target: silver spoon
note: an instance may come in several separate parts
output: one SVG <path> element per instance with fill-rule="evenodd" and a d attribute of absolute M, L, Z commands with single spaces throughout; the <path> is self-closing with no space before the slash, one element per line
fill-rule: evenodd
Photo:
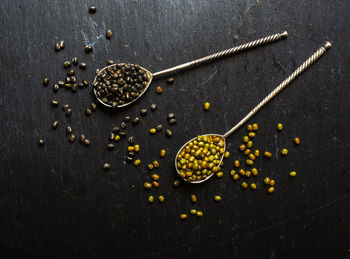
<path fill-rule="evenodd" d="M 205 136 L 213 138 L 218 137 L 222 143 L 221 147 L 225 152 L 226 148 L 226 139 L 243 125 L 257 112 L 267 103 L 273 98 L 289 84 L 299 75 L 304 71 L 312 64 L 317 60 L 332 46 L 328 41 L 312 55 L 300 66 L 287 78 L 279 85 L 268 95 L 239 122 L 236 125 L 223 135 L 219 134 L 206 134 L 200 136 Z M 185 169 L 181 172 L 181 168 L 178 168 L 178 158 L 182 158 L 182 155 L 179 157 L 181 151 L 185 148 L 187 144 L 197 139 L 197 136 L 184 144 L 179 150 L 176 156 L 175 161 L 175 167 L 180 177 L 184 180 L 191 183 L 200 183 L 205 181 L 209 179 L 214 173 L 207 175 L 204 179 L 193 181 L 188 180 L 184 177 Z M 220 161 L 217 166 L 219 166 L 223 160 L 224 152 L 222 152 L 221 156 Z"/>
<path fill-rule="evenodd" d="M 282 33 L 275 34 L 253 41 L 222 51 L 208 56 L 173 67 L 154 73 L 152 73 L 148 70 L 140 66 L 139 65 L 139 69 L 143 70 L 147 75 L 148 80 L 146 84 L 138 95 L 131 100 L 123 104 L 114 104 L 114 105 L 107 103 L 102 100 L 101 96 L 98 92 L 94 87 L 94 93 L 96 97 L 100 103 L 107 107 L 114 108 L 118 108 L 126 106 L 134 102 L 142 96 L 148 88 L 152 81 L 152 79 L 170 73 L 176 72 L 182 70 L 204 63 L 232 54 L 248 49 L 252 48 L 269 43 L 282 39 L 288 38 L 287 30 Z M 125 65 L 125 63 L 121 63 L 117 64 L 114 64 L 107 66 L 100 70 L 98 75 L 94 78 L 93 86 L 98 86 L 97 85 L 98 76 L 102 75 L 108 71 L 117 72 L 118 65 Z"/>

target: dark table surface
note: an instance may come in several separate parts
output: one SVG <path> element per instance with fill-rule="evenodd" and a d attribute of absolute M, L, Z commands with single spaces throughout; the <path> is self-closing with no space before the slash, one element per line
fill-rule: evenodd
<path fill-rule="evenodd" d="M 2 0 L 0 7 L 0 74 L 1 161 L 0 176 L 0 258 L 273 258 L 344 258 L 350 255 L 350 165 L 350 121 L 349 21 L 350 5 L 345 1 L 243 1 L 182 1 L 178 0 L 156 1 L 42 1 Z M 224 177 L 195 186 L 182 183 L 177 189 L 171 183 L 178 177 L 172 163 L 177 150 L 188 138 L 207 132 L 224 133 L 328 39 L 334 47 L 249 121 L 260 125 L 254 145 L 261 150 L 270 150 L 274 157 L 268 161 L 260 157 L 255 163 L 261 174 L 247 182 L 257 182 L 257 191 L 244 190 L 228 176 L 235 159 L 244 160 L 237 148 L 246 132 L 245 126 L 228 139 L 228 149 L 232 154 L 223 167 Z M 79 80 L 86 79 L 91 82 L 96 68 L 102 68 L 108 59 L 138 63 L 154 72 L 249 41 L 288 29 L 289 39 L 237 54 L 175 75 L 175 83 L 167 86 L 165 77 L 153 82 L 149 91 L 133 105 L 124 110 L 112 111 L 100 107 L 88 118 L 83 111 L 94 99 L 91 88 L 80 90 L 76 95 L 65 89 L 53 94 L 52 85 L 64 77 L 63 61 L 75 56 L 89 65 L 86 71 L 77 70 Z M 142 146 L 138 157 L 143 161 L 140 167 L 122 163 L 127 143 L 122 140 L 112 152 L 106 149 L 108 136 L 113 126 L 118 125 L 125 115 L 137 116 L 142 108 L 148 108 L 151 103 L 158 104 L 158 110 L 147 115 L 137 127 L 128 126 L 127 131 Z M 149 137 L 148 129 L 160 123 L 169 128 L 164 117 L 172 111 L 176 114 L 177 124 L 171 127 L 175 134 L 168 140 L 163 132 Z M 159 160 L 160 188 L 144 191 L 143 183 L 151 178 L 145 165 L 155 159 Z M 70 144 L 64 130 L 70 124 L 77 135 L 84 133 L 93 142 L 89 148 L 77 142 Z M 62 104 L 69 103 L 74 111 L 70 118 L 65 117 L 61 109 L 50 106 L 51 99 L 57 99 Z M 205 215 L 201 218 L 192 216 L 182 223 L 178 218 L 179 213 L 188 213 L 191 208 L 201 209 Z M 276 180 L 276 193 L 268 195 L 262 181 L 266 175 Z M 164 194 L 166 202 L 149 205 L 147 199 L 151 195 Z M 60 40 L 65 40 L 66 48 L 56 54 L 53 45 Z M 108 41 L 104 37 L 106 29 L 113 29 L 113 38 Z M 288 148 L 290 154 L 283 159 L 279 154 L 282 147 Z M 87 12 L 89 5 L 97 5 L 97 13 L 92 15 Z M 158 158 L 160 148 L 167 148 L 166 159 Z M 84 53 L 85 44 L 93 45 L 93 54 Z M 112 168 L 108 171 L 102 171 L 103 162 L 111 162 Z M 198 204 L 190 204 L 190 194 L 197 194 Z M 155 93 L 156 85 L 163 85 L 164 92 L 160 95 Z M 203 109 L 204 101 L 210 101 L 211 108 L 207 113 Z M 275 126 L 280 121 L 286 129 L 278 133 Z M 44 77 L 51 79 L 47 89 L 41 84 Z M 37 142 L 40 137 L 46 140 L 45 147 L 38 147 Z M 222 196 L 221 203 L 215 203 L 212 197 L 217 194 Z M 60 124 L 55 131 L 50 126 L 56 118 Z M 293 145 L 292 141 L 298 135 L 301 140 L 300 146 Z M 291 180 L 287 174 L 294 169 L 298 176 Z"/>

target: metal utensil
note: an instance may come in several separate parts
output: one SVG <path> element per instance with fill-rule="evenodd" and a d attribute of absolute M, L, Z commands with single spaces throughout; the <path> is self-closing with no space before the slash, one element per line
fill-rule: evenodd
<path fill-rule="evenodd" d="M 162 76 L 171 73 L 186 69 L 201 64 L 232 54 L 237 53 L 241 51 L 259 46 L 273 42 L 282 39 L 287 39 L 288 35 L 287 31 L 283 31 L 285 32 L 275 34 L 256 40 L 234 47 L 211 55 L 201 58 L 173 67 L 154 73 L 152 73 L 148 70 L 140 66 L 140 69 L 144 70 L 147 74 L 148 78 L 148 82 L 141 92 L 138 97 L 129 102 L 115 107 L 102 101 L 99 97 L 97 93 L 96 89 L 94 89 L 94 93 L 99 102 L 105 106 L 112 108 L 118 108 L 126 106 L 134 102 L 141 97 L 148 88 L 154 78 Z M 107 66 L 100 70 L 100 74 L 104 72 L 107 69 L 115 67 L 118 65 L 123 65 L 126 63 L 118 63 L 120 64 L 115 64 Z M 94 79 L 93 85 L 96 83 L 97 75 Z"/>
<path fill-rule="evenodd" d="M 240 121 L 232 128 L 223 135 L 219 134 L 206 134 L 201 136 L 217 136 L 221 138 L 224 142 L 224 150 L 226 150 L 226 139 L 243 125 L 256 113 L 267 103 L 273 98 L 289 84 L 299 75 L 304 71 L 312 64 L 322 56 L 326 51 L 328 49 L 332 46 L 330 42 L 326 41 L 323 47 L 321 47 L 312 55 L 300 66 L 289 76 L 279 85 L 268 95 L 254 108 Z M 177 172 L 180 177 L 180 170 L 177 165 L 177 158 L 179 154 L 185 147 L 188 143 L 196 139 L 198 137 L 195 137 L 184 144 L 179 150 L 176 156 L 175 161 L 175 165 Z M 196 181 L 187 181 L 186 178 L 181 178 L 186 181 L 192 183 L 200 183 L 205 181 L 209 179 L 213 174 L 209 175 L 204 179 Z M 222 153 L 219 165 L 221 164 L 224 155 Z"/>

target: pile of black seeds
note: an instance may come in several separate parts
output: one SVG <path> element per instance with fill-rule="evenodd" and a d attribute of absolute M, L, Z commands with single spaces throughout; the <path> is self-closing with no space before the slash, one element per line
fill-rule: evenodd
<path fill-rule="evenodd" d="M 142 94 L 146 87 L 149 83 L 151 75 L 136 64 L 117 64 L 113 66 L 109 67 L 102 71 L 100 71 L 96 78 L 96 80 L 93 84 L 96 94 L 100 101 L 115 108 L 121 105 L 123 105 L 131 102 L 137 98 Z"/>

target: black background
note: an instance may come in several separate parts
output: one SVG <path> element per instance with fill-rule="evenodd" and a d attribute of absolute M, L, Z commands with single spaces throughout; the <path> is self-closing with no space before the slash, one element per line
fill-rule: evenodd
<path fill-rule="evenodd" d="M 0 72 L 1 159 L 0 184 L 0 258 L 196 258 L 343 258 L 350 255 L 349 162 L 350 99 L 349 4 L 345 1 L 280 1 L 274 0 L 204 1 L 106 1 L 30 1 L 2 0 L 0 7 Z M 198 185 L 182 185 L 176 189 L 171 185 L 176 176 L 173 160 L 178 148 L 188 139 L 202 133 L 224 133 L 327 40 L 331 41 L 334 47 L 289 86 L 250 121 L 260 123 L 255 147 L 273 152 L 273 158 L 268 161 L 260 159 L 255 163 L 261 174 L 253 180 L 259 185 L 257 191 L 241 190 L 240 182 L 233 182 L 229 175 L 234 159 L 244 159 L 237 149 L 246 131 L 243 127 L 228 139 L 228 149 L 232 155 L 224 164 L 224 177 Z M 64 77 L 63 61 L 75 56 L 89 65 L 86 71 L 77 70 L 79 79 L 92 80 L 95 69 L 103 67 L 108 59 L 138 63 L 154 72 L 249 41 L 288 30 L 289 38 L 177 74 L 173 85 L 166 85 L 166 78 L 156 80 L 141 99 L 127 109 L 112 111 L 101 107 L 90 117 L 85 117 L 84 110 L 94 98 L 91 89 L 84 89 L 75 94 L 62 89 L 57 93 L 52 92 L 52 84 Z M 128 126 L 128 135 L 134 135 L 141 148 L 139 156 L 143 163 L 139 168 L 122 164 L 127 144 L 122 140 L 112 153 L 106 149 L 107 139 L 112 127 L 119 124 L 125 115 L 137 116 L 141 108 L 149 108 L 150 103 L 156 103 L 160 109 L 147 115 L 137 127 Z M 178 123 L 172 127 L 174 135 L 170 140 L 162 133 L 149 137 L 148 129 L 160 123 L 167 125 L 165 118 L 170 111 L 176 113 Z M 145 165 L 155 159 L 160 160 L 160 187 L 146 192 L 142 184 L 151 178 Z M 89 148 L 77 142 L 70 144 L 64 130 L 69 123 L 77 135 L 83 133 L 93 142 Z M 65 117 L 61 109 L 50 106 L 52 98 L 71 105 L 74 114 L 69 118 Z M 178 219 L 179 213 L 187 213 L 191 207 L 204 211 L 203 219 L 192 216 L 183 222 Z M 265 175 L 276 179 L 276 193 L 268 195 L 262 183 Z M 163 204 L 147 204 L 149 194 L 157 196 L 163 194 L 166 200 Z M 55 53 L 54 44 L 60 40 L 66 41 L 65 50 Z M 84 54 L 84 44 L 93 44 L 93 54 Z M 282 147 L 289 148 L 289 156 L 281 158 L 279 153 Z M 113 30 L 113 37 L 109 42 L 104 37 L 106 29 Z M 97 13 L 92 15 L 87 12 L 89 5 L 97 5 Z M 191 205 L 189 194 L 197 194 L 198 204 Z M 159 159 L 160 148 L 167 148 L 167 158 Z M 39 137 L 45 138 L 47 144 L 41 148 L 36 144 Z M 163 85 L 164 93 L 158 96 L 155 92 L 156 85 Z M 102 171 L 104 161 L 113 164 L 110 171 Z M 204 101 L 211 101 L 211 111 L 203 111 Z M 279 134 L 276 130 L 277 122 L 283 123 L 285 130 Z M 52 130 L 50 124 L 57 119 L 60 123 L 59 129 Z M 50 77 L 50 87 L 42 86 L 43 77 Z M 302 143 L 297 148 L 291 141 L 297 135 Z M 298 172 L 296 179 L 289 179 L 288 174 L 292 169 Z M 223 196 L 220 204 L 212 201 L 215 194 Z"/>

